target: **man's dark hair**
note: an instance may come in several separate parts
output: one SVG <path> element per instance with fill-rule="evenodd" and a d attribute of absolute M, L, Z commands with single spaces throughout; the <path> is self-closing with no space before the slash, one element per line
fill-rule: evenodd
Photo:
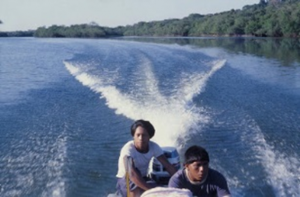
<path fill-rule="evenodd" d="M 186 150 L 184 157 L 185 155 L 185 164 L 189 164 L 194 162 L 195 161 L 205 161 L 209 162 L 209 157 L 208 153 L 204 148 L 200 146 L 195 145 L 190 147 Z"/>
<path fill-rule="evenodd" d="M 155 132 L 155 130 L 152 124 L 148 121 L 146 121 L 141 119 L 136 121 L 132 124 L 131 129 L 131 134 L 133 137 L 137 128 L 138 127 L 140 126 L 145 129 L 148 133 L 151 139 L 154 136 Z"/>

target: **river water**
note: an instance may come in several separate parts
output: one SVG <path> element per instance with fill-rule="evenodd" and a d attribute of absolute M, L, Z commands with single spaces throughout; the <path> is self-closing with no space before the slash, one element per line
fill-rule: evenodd
<path fill-rule="evenodd" d="M 151 121 L 157 130 L 153 140 L 163 146 L 176 146 L 181 156 L 188 147 L 195 144 L 205 147 L 210 155 L 210 166 L 224 174 L 228 182 L 232 196 L 298 196 L 300 192 L 300 59 L 300 41 L 291 39 L 243 38 L 155 38 L 82 39 L 0 38 L 0 196 L 46 196 L 68 197 L 81 196 L 105 196 L 115 191 L 117 164 L 120 148 L 131 138 L 129 127 L 135 119 L 146 119 Z"/>

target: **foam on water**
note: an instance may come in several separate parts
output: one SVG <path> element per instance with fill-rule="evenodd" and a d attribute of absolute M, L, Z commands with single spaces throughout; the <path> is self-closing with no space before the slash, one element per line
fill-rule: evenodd
<path fill-rule="evenodd" d="M 206 117 L 201 113 L 201 109 L 194 107 L 192 101 L 193 97 L 203 91 L 208 80 L 216 71 L 225 65 L 225 60 L 219 60 L 214 62 L 210 62 L 211 69 L 207 72 L 197 73 L 191 75 L 187 77 L 183 76 L 180 83 L 172 96 L 164 96 L 160 91 L 158 87 L 158 81 L 152 70 L 152 64 L 150 60 L 146 58 L 142 58 L 139 66 L 140 72 L 139 79 L 137 79 L 139 90 L 134 91 L 141 95 L 139 96 L 130 92 L 123 92 L 117 88 L 114 84 L 105 84 L 106 78 L 89 72 L 87 65 L 77 64 L 65 62 L 65 65 L 71 74 L 75 76 L 77 80 L 94 91 L 101 94 L 101 98 L 106 98 L 106 103 L 109 108 L 114 109 L 117 114 L 121 114 L 133 120 L 140 119 L 146 119 L 151 121 L 155 126 L 157 132 L 153 139 L 153 140 L 163 146 L 175 146 L 179 137 L 184 138 L 188 131 L 193 128 L 199 127 L 199 120 L 204 123 L 208 117 Z"/>
<path fill-rule="evenodd" d="M 272 185 L 273 190 L 275 195 L 279 197 L 286 196 L 295 196 L 300 193 L 299 177 L 297 177 L 300 173 L 300 164 L 296 157 L 291 156 L 287 156 L 281 153 L 267 143 L 259 127 L 256 128 L 257 133 L 253 137 L 252 142 L 256 144 L 252 146 L 254 152 L 257 153 L 257 157 L 262 163 L 268 176 L 267 178 L 268 184 Z"/>
<path fill-rule="evenodd" d="M 289 156 L 286 152 L 280 152 L 273 146 L 269 144 L 257 123 L 249 116 L 241 113 L 236 115 L 241 117 L 237 120 L 240 127 L 235 135 L 239 135 L 244 149 L 239 151 L 247 151 L 245 161 L 245 166 L 238 166 L 242 169 L 235 169 L 241 172 L 241 177 L 231 176 L 228 175 L 225 169 L 220 170 L 226 175 L 229 185 L 232 185 L 232 192 L 233 196 L 243 196 L 245 193 L 245 186 L 247 189 L 251 188 L 252 192 L 259 192 L 251 195 L 260 195 L 266 193 L 259 190 L 268 190 L 269 195 L 281 197 L 296 196 L 300 191 L 299 179 L 300 169 L 300 164 L 299 159 L 292 155 Z M 228 119 L 229 123 L 227 124 L 236 124 L 233 121 Z M 255 181 L 255 187 L 253 184 Z M 218 168 L 221 169 L 220 165 Z"/>
<path fill-rule="evenodd" d="M 46 187 L 42 194 L 43 197 L 49 197 L 47 196 L 58 197 L 62 197 L 66 196 L 65 189 L 66 185 L 65 184 L 65 180 L 63 177 L 63 171 L 65 163 L 65 159 L 67 155 L 66 141 L 67 141 L 66 137 L 62 135 L 61 135 L 59 136 L 58 136 L 57 140 L 53 146 L 54 158 L 48 161 L 47 166 L 47 170 L 46 170 L 48 177 L 51 177 L 46 185 Z"/>
<path fill-rule="evenodd" d="M 42 136 L 28 136 L 29 140 L 23 140 L 15 142 L 11 144 L 13 152 L 1 158 L 1 168 L 0 172 L 5 171 L 5 176 L 0 177 L 1 186 L 0 189 L 2 196 L 6 197 L 15 196 L 37 195 L 30 188 L 39 187 L 42 191 L 41 196 L 46 197 L 50 196 L 57 197 L 62 197 L 66 196 L 65 189 L 65 180 L 63 177 L 63 173 L 65 166 L 65 159 L 67 156 L 67 152 L 66 137 L 62 134 L 55 139 L 52 145 L 52 139 L 43 139 L 46 137 L 39 138 Z M 36 147 L 33 149 L 29 150 L 29 147 Z"/>

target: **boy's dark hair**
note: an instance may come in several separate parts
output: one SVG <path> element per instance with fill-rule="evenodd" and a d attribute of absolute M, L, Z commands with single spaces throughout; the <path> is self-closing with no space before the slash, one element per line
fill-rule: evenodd
<path fill-rule="evenodd" d="M 209 157 L 208 153 L 204 148 L 200 146 L 195 145 L 190 147 L 186 150 L 184 157 L 185 155 L 185 164 L 189 164 L 194 162 L 195 161 L 205 161 L 209 162 Z"/>
<path fill-rule="evenodd" d="M 145 129 L 148 133 L 151 139 L 154 136 L 155 132 L 155 130 L 152 124 L 148 121 L 146 121 L 141 119 L 136 121 L 132 124 L 131 129 L 131 134 L 133 137 L 137 128 L 138 127 L 140 126 Z"/>

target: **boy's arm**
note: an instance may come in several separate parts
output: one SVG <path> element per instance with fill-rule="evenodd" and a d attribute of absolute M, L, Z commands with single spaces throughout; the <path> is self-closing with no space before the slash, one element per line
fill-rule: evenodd
<path fill-rule="evenodd" d="M 164 154 L 161 155 L 157 157 L 157 158 L 159 162 L 163 165 L 171 176 L 176 173 L 177 170 L 176 169 L 168 160 L 165 156 Z"/>

